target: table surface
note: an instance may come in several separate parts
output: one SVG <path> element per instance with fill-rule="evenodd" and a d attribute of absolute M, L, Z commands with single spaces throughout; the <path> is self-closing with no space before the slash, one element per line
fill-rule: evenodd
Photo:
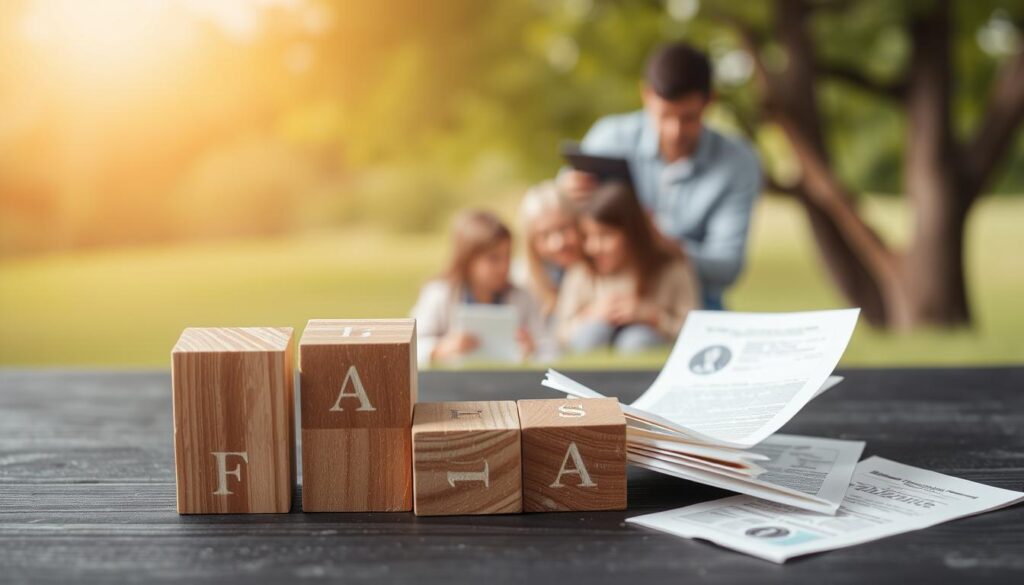
<path fill-rule="evenodd" d="M 409 513 L 373 514 L 300 513 L 298 493 L 290 515 L 180 516 L 175 512 L 170 382 L 169 372 L 41 371 L 0 369 L 0 582 L 186 582 L 248 583 L 309 580 L 370 580 L 434 582 L 576 581 L 582 583 L 692 582 L 883 583 L 1024 582 L 1024 505 L 849 548 L 796 559 L 780 566 L 723 549 L 706 542 L 685 540 L 623 523 L 629 517 L 726 496 L 727 492 L 638 469 L 630 469 L 628 511 L 418 518 Z M 865 456 L 877 454 L 904 463 L 1008 489 L 1024 489 L 1024 367 L 976 369 L 847 370 L 845 383 L 812 402 L 785 428 L 784 432 L 867 441 Z M 422 401 L 553 397 L 539 385 L 539 372 L 422 372 Z M 580 381 L 631 402 L 654 379 L 655 372 L 572 372 Z"/>

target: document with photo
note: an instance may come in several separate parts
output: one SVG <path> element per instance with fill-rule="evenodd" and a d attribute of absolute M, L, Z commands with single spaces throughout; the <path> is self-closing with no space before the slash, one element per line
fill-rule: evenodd
<path fill-rule="evenodd" d="M 755 445 L 775 432 L 809 402 L 827 382 L 848 344 L 858 318 L 859 309 L 793 313 L 741 313 L 718 311 L 695 311 L 690 313 L 666 364 L 653 384 L 631 407 L 647 414 L 651 422 L 720 444 L 743 448 Z"/>
<path fill-rule="evenodd" d="M 634 403 L 621 406 L 627 420 L 627 451 L 629 463 L 661 473 L 817 512 L 834 514 L 864 446 L 861 442 L 773 434 L 811 400 L 836 385 L 843 378 L 831 375 L 851 336 L 859 310 L 846 310 L 764 314 L 692 311 L 663 369 L 650 387 Z M 541 385 L 580 399 L 605 397 L 600 393 L 554 370 L 548 371 Z"/>
<path fill-rule="evenodd" d="M 688 538 L 699 538 L 776 563 L 782 563 L 794 557 L 863 543 L 1015 504 L 1024 500 L 1024 493 L 997 488 L 902 464 L 879 457 L 871 457 L 858 464 L 836 516 L 823 515 L 747 496 L 735 496 L 669 511 L 630 518 L 627 522 Z"/>

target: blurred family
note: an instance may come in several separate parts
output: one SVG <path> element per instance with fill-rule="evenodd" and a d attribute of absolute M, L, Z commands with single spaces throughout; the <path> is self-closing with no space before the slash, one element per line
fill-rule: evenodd
<path fill-rule="evenodd" d="M 642 90 L 643 110 L 598 119 L 580 145 L 584 153 L 627 159 L 634 184 L 604 180 L 579 170 L 563 169 L 555 179 L 530 189 L 521 202 L 519 220 L 526 261 L 512 264 L 512 231 L 494 215 L 483 210 L 460 213 L 452 228 L 452 260 L 446 273 L 423 288 L 412 314 L 418 321 L 420 363 L 454 361 L 479 349 L 480 335 L 453 327 L 452 314 L 460 304 L 506 305 L 514 308 L 516 340 L 523 359 L 552 360 L 559 351 L 584 352 L 608 347 L 617 352 L 637 352 L 673 343 L 690 309 L 723 309 L 723 294 L 742 272 L 752 210 L 762 185 L 759 162 L 749 144 L 704 126 L 703 117 L 712 98 L 712 70 L 707 56 L 689 45 L 678 43 L 659 48 L 648 60 Z"/>
<path fill-rule="evenodd" d="M 514 308 L 517 324 L 515 335 L 523 359 L 547 360 L 554 357 L 547 326 L 532 295 L 510 281 L 512 238 L 510 230 L 491 212 L 471 209 L 460 214 L 453 223 L 451 236 L 452 244 L 451 262 L 444 273 L 424 286 L 412 313 L 417 321 L 417 343 L 418 361 L 422 364 L 453 361 L 476 350 L 480 340 L 472 332 L 453 328 L 453 314 L 460 304 L 507 305 Z"/>

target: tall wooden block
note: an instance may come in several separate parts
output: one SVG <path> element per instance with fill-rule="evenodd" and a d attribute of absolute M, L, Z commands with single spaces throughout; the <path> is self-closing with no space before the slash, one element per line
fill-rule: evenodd
<path fill-rule="evenodd" d="M 518 407 L 522 431 L 523 483 L 524 511 L 531 512 L 585 510 L 621 510 L 627 507 L 627 484 L 626 421 L 617 400 L 613 398 L 585 399 L 519 400 Z"/>
<path fill-rule="evenodd" d="M 379 320 L 350 320 L 316 319 L 309 321 L 300 341 L 300 395 L 303 467 L 302 507 L 304 511 L 364 512 L 371 511 L 410 511 L 412 506 L 411 437 L 412 412 L 418 393 L 415 320 L 409 319 Z"/>
<path fill-rule="evenodd" d="M 420 515 L 453 515 L 518 513 L 522 511 L 521 452 L 519 419 L 515 403 L 511 401 L 465 402 L 423 403 L 416 405 L 412 433 L 415 514 Z"/>
<path fill-rule="evenodd" d="M 183 514 L 244 513 L 284 513 L 290 510 L 295 471 L 293 360 L 291 328 L 245 327 L 241 328 L 186 328 L 172 350 L 172 377 L 175 457 L 178 513 Z"/>

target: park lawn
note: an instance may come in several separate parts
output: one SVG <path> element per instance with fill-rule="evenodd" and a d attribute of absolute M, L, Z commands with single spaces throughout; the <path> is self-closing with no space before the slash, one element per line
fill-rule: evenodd
<path fill-rule="evenodd" d="M 0 261 L 0 364 L 22 366 L 168 367 L 169 350 L 185 326 L 265 325 L 301 327 L 310 317 L 399 317 L 407 315 L 422 282 L 440 270 L 448 254 L 444 235 L 396 235 L 378 231 L 349 230 L 313 235 L 58 254 Z M 848 366 L 1020 363 L 1024 360 L 1024 229 L 1024 198 L 1001 197 L 983 200 L 970 219 L 967 254 L 976 327 L 960 332 L 924 331 L 908 335 L 886 334 L 861 323 L 842 362 Z M 755 217 L 747 272 L 726 300 L 733 310 L 790 311 L 846 306 L 823 274 L 802 211 L 789 201 L 765 199 Z M 602 353 L 565 358 L 558 366 L 588 368 L 658 368 L 668 352 L 661 351 L 623 359 Z M 885 235 L 897 241 L 904 237 L 909 218 L 900 200 L 875 198 L 864 209 Z"/>

